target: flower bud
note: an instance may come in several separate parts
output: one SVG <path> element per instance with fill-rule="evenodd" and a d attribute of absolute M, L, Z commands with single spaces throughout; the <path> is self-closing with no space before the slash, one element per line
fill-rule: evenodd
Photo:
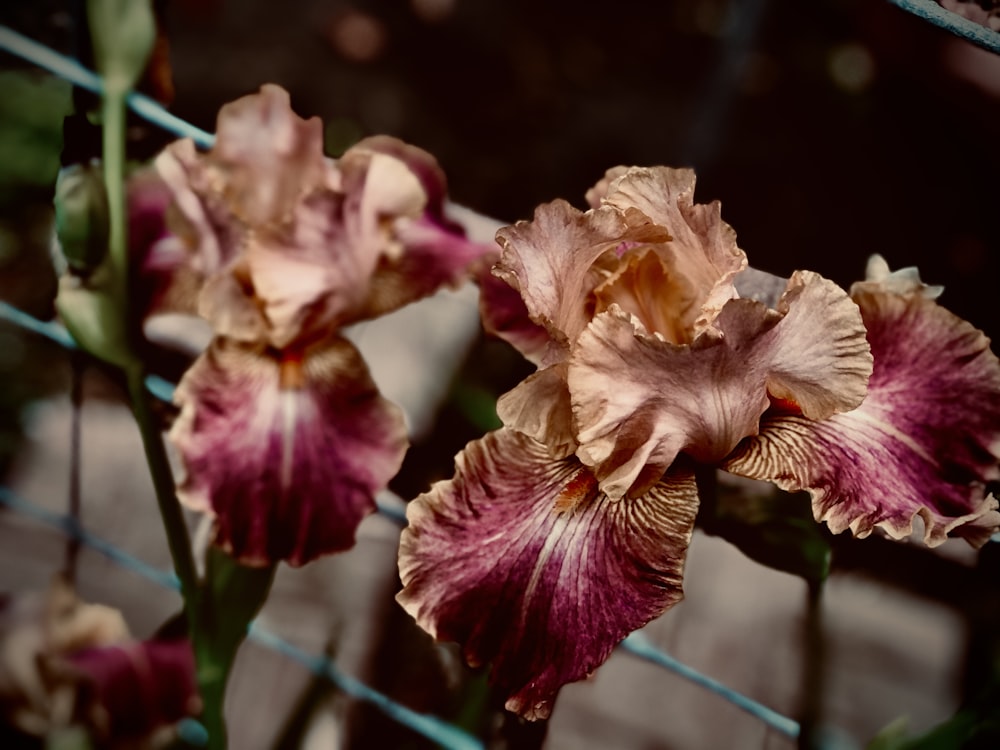
<path fill-rule="evenodd" d="M 105 88 L 107 92 L 123 94 L 135 86 L 145 68 L 156 37 L 156 21 L 150 0 L 88 0 L 87 7 L 91 35 L 93 42 L 95 64 L 104 79 Z"/>
<path fill-rule="evenodd" d="M 108 252 L 109 222 L 107 193 L 99 167 L 95 164 L 76 164 L 62 168 L 57 179 L 54 199 L 57 237 L 62 260 L 73 274 L 87 277 L 102 263 Z"/>

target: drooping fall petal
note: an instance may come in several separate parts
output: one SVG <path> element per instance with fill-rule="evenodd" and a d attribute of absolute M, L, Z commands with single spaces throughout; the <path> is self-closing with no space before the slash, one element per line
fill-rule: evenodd
<path fill-rule="evenodd" d="M 676 345 L 646 332 L 636 320 L 616 307 L 598 316 L 581 336 L 570 360 L 568 380 L 580 445 L 576 455 L 595 470 L 603 490 L 615 498 L 645 491 L 682 451 L 703 463 L 714 463 L 725 457 L 745 437 L 757 434 L 759 421 L 773 397 L 794 403 L 807 416 L 821 417 L 853 408 L 862 401 L 872 364 L 859 311 L 845 292 L 816 274 L 801 272 L 793 276 L 776 312 L 753 300 L 735 299 L 725 305 L 712 328 L 689 345 Z"/>
<path fill-rule="evenodd" d="M 190 641 L 182 639 L 133 642 L 77 651 L 65 657 L 70 669 L 60 669 L 60 677 L 74 680 L 78 689 L 77 705 L 85 720 L 97 730 L 102 737 L 120 740 L 127 737 L 143 737 L 158 728 L 197 714 L 200 709 L 195 677 L 195 661 Z"/>
<path fill-rule="evenodd" d="M 407 443 L 402 412 L 379 395 L 357 350 L 348 341 L 336 338 L 311 346 L 298 357 L 275 358 L 262 350 L 218 339 L 181 379 L 175 398 L 182 410 L 170 434 L 183 460 L 186 476 L 177 494 L 186 505 L 215 515 L 217 543 L 246 565 L 265 565 L 282 559 L 299 566 L 317 557 L 353 546 L 356 526 L 374 507 L 373 495 L 398 471 Z"/>
<path fill-rule="evenodd" d="M 883 291 L 867 283 L 856 285 L 851 293 L 861 309 L 875 362 L 867 397 L 857 409 L 818 422 L 776 410 L 763 419 L 760 436 L 747 440 L 725 464 L 727 471 L 771 481 L 788 490 L 808 489 L 813 496 L 814 515 L 836 533 L 848 529 L 861 538 L 878 526 L 897 539 L 913 532 L 913 518 L 920 514 L 925 526 L 924 541 L 931 546 L 942 543 L 949 534 L 963 537 L 978 547 L 1000 526 L 996 500 L 986 496 L 984 483 L 1000 478 L 1000 365 L 982 333 L 912 287 L 907 294 Z"/>
<path fill-rule="evenodd" d="M 400 570 L 404 588 L 397 598 L 422 627 L 439 639 L 459 641 L 470 664 L 493 663 L 491 679 L 508 697 L 507 708 L 530 718 L 546 718 L 559 687 L 589 675 L 621 639 L 682 599 L 682 570 L 697 507 L 697 494 L 692 473 L 679 467 L 642 497 L 615 503 L 599 492 L 592 474 L 573 457 L 553 461 L 543 444 L 504 428 L 472 443 L 458 456 L 455 478 L 438 484 L 408 506 L 409 525 L 401 540 Z"/>

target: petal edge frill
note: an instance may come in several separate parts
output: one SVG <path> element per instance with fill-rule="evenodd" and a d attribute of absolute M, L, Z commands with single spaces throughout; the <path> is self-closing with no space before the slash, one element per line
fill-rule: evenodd
<path fill-rule="evenodd" d="M 375 508 L 373 497 L 399 469 L 408 442 L 402 412 L 379 394 L 358 351 L 344 339 L 330 339 L 307 350 L 300 362 L 283 362 L 254 349 L 216 338 L 209 350 L 187 371 L 174 396 L 182 411 L 170 434 L 186 470 L 177 495 L 186 506 L 215 515 L 216 542 L 246 565 L 267 565 L 283 559 L 294 567 L 352 546 L 358 523 Z"/>
<path fill-rule="evenodd" d="M 626 635 L 682 599 L 682 570 L 697 507 L 697 493 L 692 473 L 680 468 L 641 498 L 616 503 L 597 491 L 592 475 L 573 457 L 554 461 L 541 443 L 503 428 L 469 444 L 457 458 L 455 478 L 438 484 L 411 504 L 400 548 L 400 574 L 405 587 L 397 598 L 422 627 L 437 638 L 461 642 L 465 658 L 474 665 L 493 661 L 491 679 L 508 698 L 506 707 L 530 719 L 547 717 L 560 686 L 588 676 Z"/>
<path fill-rule="evenodd" d="M 734 473 L 774 482 L 786 490 L 808 489 L 813 496 L 814 515 L 836 533 L 848 529 L 861 538 L 879 526 L 896 539 L 912 534 L 914 516 L 921 515 L 925 525 L 924 542 L 934 547 L 950 534 L 964 537 L 976 547 L 984 543 L 1000 524 L 996 500 L 986 494 L 984 484 L 1000 477 L 1000 364 L 989 349 L 989 340 L 972 326 L 920 294 L 904 295 L 874 291 L 871 287 L 855 288 L 854 298 L 862 310 L 875 363 L 867 397 L 858 409 L 819 422 L 775 411 L 763 419 L 760 435 L 743 443 L 723 467 Z"/>
<path fill-rule="evenodd" d="M 759 422 L 773 396 L 793 402 L 805 413 L 824 415 L 853 408 L 862 401 L 872 364 L 859 309 L 839 287 L 815 274 L 800 272 L 792 277 L 776 311 L 754 300 L 738 299 L 727 302 L 715 322 L 715 327 L 688 345 L 678 345 L 646 332 L 635 318 L 615 307 L 597 316 L 581 336 L 570 359 L 568 381 L 582 462 L 594 468 L 603 490 L 615 498 L 644 492 L 682 451 L 708 465 L 723 459 L 746 437 L 757 434 Z"/>

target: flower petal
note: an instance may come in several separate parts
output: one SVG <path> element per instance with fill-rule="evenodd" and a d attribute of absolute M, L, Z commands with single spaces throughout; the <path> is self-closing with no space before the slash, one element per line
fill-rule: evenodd
<path fill-rule="evenodd" d="M 566 362 L 533 373 L 513 389 L 499 398 L 496 407 L 498 416 L 507 427 L 531 437 L 547 446 L 551 456 L 558 458 L 563 458 L 573 453 L 577 446 L 574 435 L 571 402 L 566 380 L 568 369 Z"/>
<path fill-rule="evenodd" d="M 494 273 L 520 292 L 532 321 L 545 327 L 557 343 L 568 345 L 586 326 L 590 318 L 588 309 L 589 295 L 598 282 L 591 268 L 601 255 L 628 241 L 644 238 L 669 239 L 665 232 L 650 234 L 647 226 L 630 226 L 625 215 L 609 207 L 580 212 L 564 201 L 559 200 L 537 207 L 532 222 L 522 221 L 498 231 L 497 240 L 503 248 L 500 261 L 494 266 Z"/>
<path fill-rule="evenodd" d="M 985 495 L 984 483 L 1000 478 L 1000 365 L 983 334 L 913 288 L 904 294 L 879 291 L 866 282 L 851 290 L 864 318 L 875 362 L 867 397 L 858 409 L 816 422 L 776 410 L 765 418 L 759 436 L 744 443 L 724 466 L 734 473 L 775 482 L 785 490 L 809 489 L 816 518 L 827 523 L 836 534 L 848 528 L 861 538 L 878 526 L 896 539 L 912 534 L 914 516 L 921 515 L 925 525 L 924 542 L 934 547 L 951 534 L 962 536 L 978 547 L 1000 524 L 996 501 Z"/>
<path fill-rule="evenodd" d="M 683 277 L 699 295 L 698 301 L 692 301 L 679 311 L 692 339 L 709 326 L 726 301 L 734 297 L 733 277 L 747 265 L 746 255 L 736 244 L 736 233 L 721 218 L 721 204 L 717 201 L 704 205 L 694 203 L 695 175 L 691 169 L 654 168 L 630 168 L 610 185 L 602 203 L 625 212 L 639 210 L 656 225 L 665 229 L 673 239 L 661 249 L 668 261 L 669 274 Z"/>
<path fill-rule="evenodd" d="M 183 460 L 186 475 L 178 493 L 182 502 L 195 509 L 215 514 L 217 543 L 246 565 L 263 565 L 284 559 L 294 566 L 353 545 L 356 526 L 374 507 L 373 495 L 397 472 L 407 445 L 402 413 L 378 393 L 356 348 L 340 338 L 324 341 L 304 351 L 299 362 L 288 357 L 282 362 L 257 350 L 220 339 L 186 372 L 174 397 L 182 410 L 170 434 Z"/>
<path fill-rule="evenodd" d="M 374 272 L 369 294 L 360 315 L 364 320 L 387 313 L 432 294 L 444 287 L 454 288 L 476 275 L 480 264 L 485 264 L 496 255 L 496 246 L 472 241 L 466 238 L 460 225 L 451 223 L 445 227 L 425 217 L 415 219 L 403 219 L 396 222 L 395 233 L 403 248 L 403 254 L 395 259 L 384 255 Z"/>
<path fill-rule="evenodd" d="M 274 84 L 264 84 L 258 94 L 243 97 L 222 107 L 217 118 L 216 141 L 208 160 L 216 167 L 216 177 L 232 211 L 250 226 L 259 226 L 284 221 L 301 198 L 324 181 L 329 167 L 323 154 L 323 126 L 318 118 L 302 119 L 291 110 L 289 92 Z"/>
<path fill-rule="evenodd" d="M 81 689 L 81 698 L 78 703 L 91 723 L 105 738 L 143 737 L 158 728 L 197 714 L 201 707 L 196 686 L 194 657 L 190 640 L 154 640 L 80 650 L 67 656 L 66 660 L 71 666 L 72 676 Z"/>
<path fill-rule="evenodd" d="M 640 498 L 615 503 L 599 492 L 591 474 L 572 457 L 555 461 L 538 442 L 508 430 L 498 430 L 471 444 L 458 456 L 455 479 L 439 483 L 411 504 L 400 547 L 400 570 L 404 588 L 397 598 L 421 626 L 440 639 L 460 641 L 466 659 L 473 665 L 493 661 L 491 679 L 508 697 L 507 708 L 532 719 L 547 717 L 560 686 L 591 674 L 622 638 L 682 599 L 682 570 L 697 507 L 697 494 L 692 473 L 680 469 Z"/>
<path fill-rule="evenodd" d="M 480 296 L 480 314 L 485 331 L 502 339 L 511 345 L 533 364 L 541 365 L 552 342 L 552 338 L 546 329 L 532 320 L 523 299 L 516 289 L 487 270 L 479 274 Z"/>
<path fill-rule="evenodd" d="M 615 306 L 597 317 L 581 336 L 570 360 L 568 379 L 580 446 L 576 455 L 595 470 L 604 491 L 614 498 L 644 492 L 682 451 L 703 463 L 715 463 L 729 454 L 744 437 L 757 434 L 759 420 L 769 405 L 769 395 L 794 403 L 807 416 L 845 411 L 860 404 L 872 366 L 859 311 L 843 290 L 815 274 L 800 272 L 793 276 L 776 312 L 753 300 L 737 299 L 726 304 L 715 322 L 717 329 L 708 331 L 689 345 L 677 345 L 646 332 L 638 321 Z"/>

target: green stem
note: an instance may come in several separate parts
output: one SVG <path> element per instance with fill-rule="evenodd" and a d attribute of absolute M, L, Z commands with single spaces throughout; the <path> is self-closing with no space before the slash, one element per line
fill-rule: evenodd
<path fill-rule="evenodd" d="M 145 373 L 142 367 L 137 365 L 127 369 L 128 389 L 135 417 L 140 431 L 151 476 L 175 571 L 180 582 L 181 592 L 188 610 L 188 618 L 193 626 L 192 610 L 196 608 L 199 595 L 198 579 L 187 526 L 177 499 L 172 470 L 168 459 L 159 424 L 151 407 L 148 393 L 145 387 Z"/>
<path fill-rule="evenodd" d="M 226 685 L 231 658 L 220 668 L 217 647 L 214 642 L 212 623 L 204 620 L 210 619 L 213 608 L 209 590 L 199 584 L 190 538 L 182 510 L 176 496 L 176 489 L 160 427 L 150 404 L 150 397 L 145 387 L 145 370 L 137 365 L 127 369 L 128 388 L 136 420 L 140 430 L 161 516 L 176 574 L 179 580 L 196 662 L 198 687 L 203 706 L 201 721 L 208 733 L 208 750 L 225 750 L 227 741 L 223 710 Z"/>
<path fill-rule="evenodd" d="M 128 261 L 125 174 L 126 91 L 106 90 L 102 102 L 103 124 L 103 159 L 104 177 L 108 200 L 109 236 L 109 256 L 112 272 L 113 293 L 118 302 L 124 320 L 131 321 L 127 292 L 129 275 Z"/>

